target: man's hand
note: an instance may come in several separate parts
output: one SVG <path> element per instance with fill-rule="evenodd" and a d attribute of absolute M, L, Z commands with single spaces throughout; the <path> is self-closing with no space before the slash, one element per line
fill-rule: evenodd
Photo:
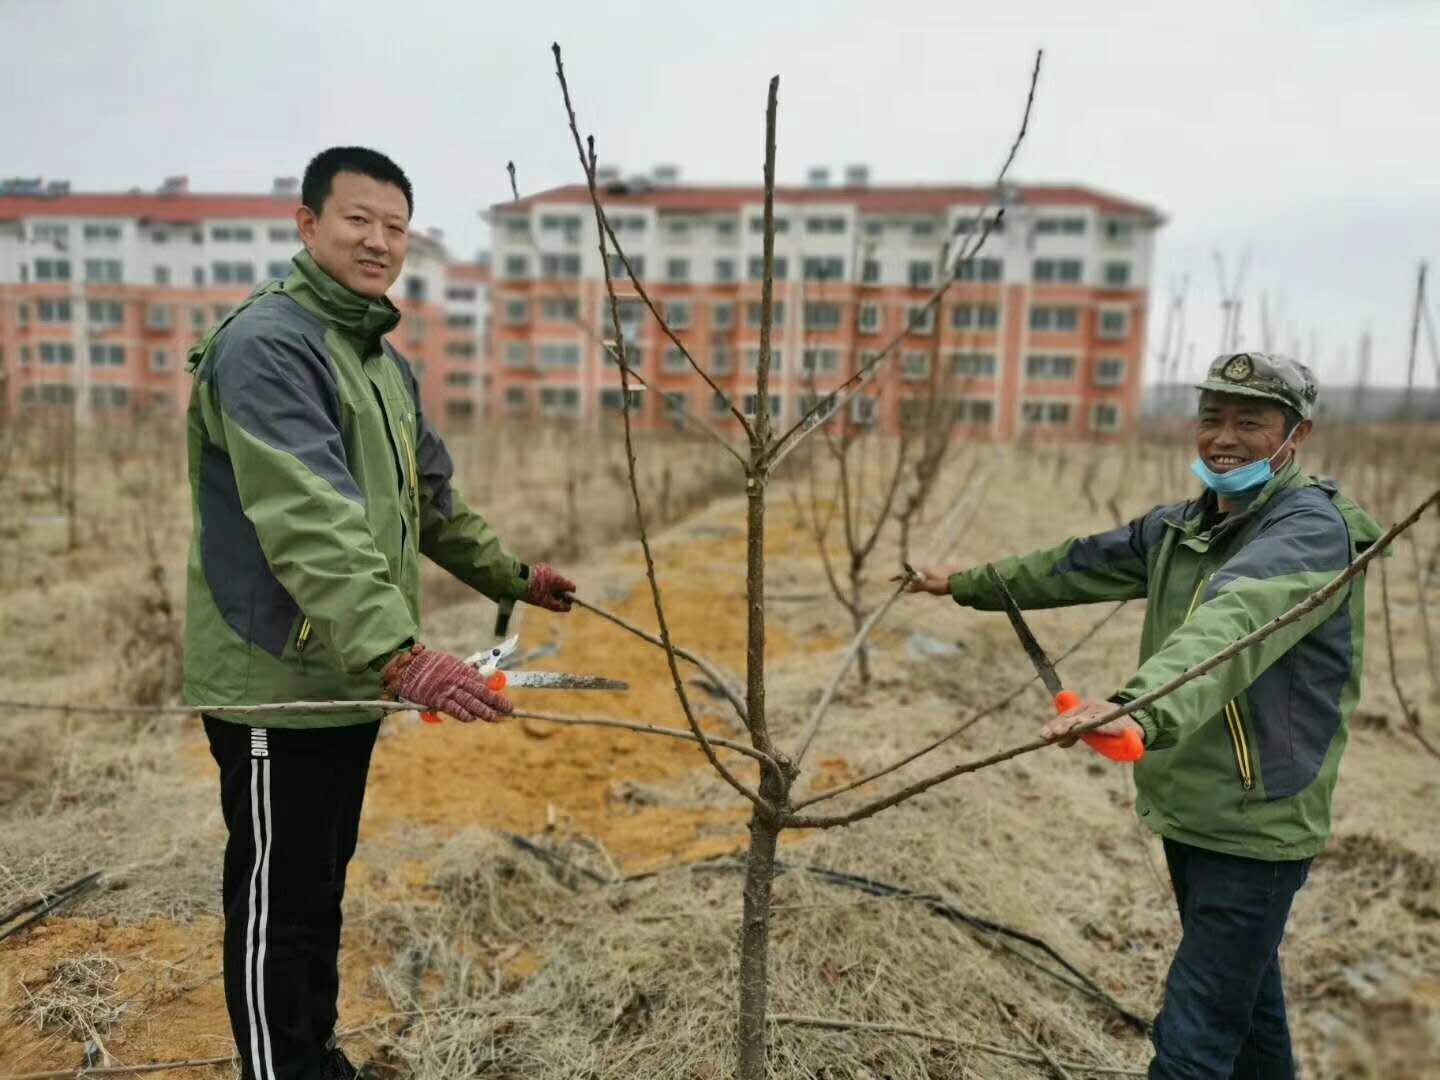
<path fill-rule="evenodd" d="M 1078 707 L 1052 720 L 1044 726 L 1043 733 L 1046 738 L 1057 739 L 1062 747 L 1074 746 L 1078 736 L 1066 736 L 1073 728 L 1096 720 L 1117 708 L 1114 703 L 1106 701 L 1082 701 Z M 1099 734 L 1119 736 L 1130 730 L 1134 730 L 1144 740 L 1143 728 L 1129 715 L 1111 721 L 1094 730 Z"/>
<path fill-rule="evenodd" d="M 905 592 L 910 594 L 923 593 L 939 596 L 946 596 L 950 595 L 949 584 L 949 575 L 926 569 L 920 569 L 907 578 L 904 574 L 894 576 L 890 580 L 896 583 L 905 581 Z"/>
<path fill-rule="evenodd" d="M 423 644 L 416 644 L 394 657 L 381 673 L 382 684 L 390 696 L 423 706 L 428 711 L 443 712 L 463 722 L 479 720 L 495 723 L 514 710 L 511 702 L 502 694 L 489 690 L 480 672 L 449 653 L 428 650 Z"/>
<path fill-rule="evenodd" d="M 528 592 L 521 598 L 526 602 L 553 612 L 565 613 L 571 610 L 573 600 L 568 594 L 575 592 L 577 587 L 574 582 L 562 575 L 548 564 L 538 563 L 530 568 Z"/>

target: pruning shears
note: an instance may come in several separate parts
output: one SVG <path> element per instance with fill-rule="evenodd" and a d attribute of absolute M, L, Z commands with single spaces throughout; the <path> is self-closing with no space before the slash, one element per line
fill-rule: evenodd
<path fill-rule="evenodd" d="M 1042 682 L 1053 697 L 1058 714 L 1063 715 L 1079 707 L 1082 699 L 1072 691 L 1064 690 L 1053 665 L 1027 625 L 1016 602 L 1002 579 L 992 566 L 986 565 L 987 574 L 1001 599 L 1006 613 L 1019 639 Z M 1118 762 L 1135 762 L 1144 756 L 1144 743 L 1137 731 L 1129 730 L 1120 735 L 1105 734 L 1098 731 L 1087 732 L 1079 737 L 1088 745 L 1103 756 Z"/>
<path fill-rule="evenodd" d="M 550 672 L 506 670 L 503 666 L 516 650 L 519 638 L 518 633 L 488 649 L 477 652 L 465 658 L 464 663 L 475 668 L 485 680 L 488 689 L 497 693 L 516 688 L 623 691 L 629 690 L 629 683 L 607 677 Z M 442 718 L 439 712 L 427 711 L 421 713 L 422 721 L 433 724 L 441 723 Z"/>

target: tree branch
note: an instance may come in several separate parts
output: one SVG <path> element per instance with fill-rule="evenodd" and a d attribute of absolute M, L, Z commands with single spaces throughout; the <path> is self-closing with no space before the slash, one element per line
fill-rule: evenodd
<path fill-rule="evenodd" d="M 1440 751 L 1428 741 L 1421 730 L 1419 711 L 1408 702 L 1398 675 L 1392 628 L 1392 619 L 1386 563 L 1382 558 L 1380 565 L 1380 574 L 1385 634 L 1387 649 L 1389 675 L 1405 724 L 1423 748 L 1433 756 L 1440 758 Z"/>
<path fill-rule="evenodd" d="M 681 729 L 649 724 L 625 722 L 605 717 L 576 716 L 516 710 L 512 715 L 517 718 L 568 726 L 582 726 L 611 728 L 645 734 L 649 734 L 698 743 L 702 742 L 692 732 Z M 708 742 L 747 756 L 768 767 L 776 767 L 776 763 L 768 755 L 745 744 L 713 735 L 707 735 Z"/>
<path fill-rule="evenodd" d="M 670 636 L 646 525 L 643 505 L 639 488 L 629 403 L 628 378 L 622 368 L 624 438 L 629 482 L 636 521 L 659 631 L 675 690 L 688 724 L 710 764 L 729 785 L 767 814 L 774 811 L 761 796 L 734 776 L 718 758 L 706 734 L 697 721 L 679 672 L 677 658 Z M 580 135 L 564 71 L 560 46 L 556 42 L 552 48 L 569 126 L 586 180 L 599 231 L 598 243 L 607 294 L 610 300 L 612 324 L 622 363 L 625 356 L 625 348 L 613 278 L 610 271 L 606 239 L 607 231 L 597 186 L 593 136 L 589 141 L 588 156 Z"/>
<path fill-rule="evenodd" d="M 1033 1037 L 1025 1031 L 1013 1013 L 1001 1003 L 992 990 L 991 997 L 997 1010 L 1016 1032 L 1043 1060 L 1057 1080 L 1074 1080 L 1069 1072 Z"/>
<path fill-rule="evenodd" d="M 1164 697 L 1315 610 L 1342 588 L 1393 542 L 1395 538 L 1415 524 L 1425 511 L 1440 501 L 1438 488 L 1403 519 L 1392 527 L 1325 586 L 1281 615 L 1182 673 L 1162 686 L 1106 713 L 1093 721 L 1071 729 L 1065 738 L 1073 738 L 1097 729 L 1114 720 L 1134 713 Z M 1052 745 L 1057 739 L 1039 738 L 977 760 L 959 764 L 908 786 L 848 813 L 824 817 L 789 815 L 784 820 L 785 827 L 806 828 L 828 828 L 853 823 L 896 805 L 956 776 L 976 771 Z"/>

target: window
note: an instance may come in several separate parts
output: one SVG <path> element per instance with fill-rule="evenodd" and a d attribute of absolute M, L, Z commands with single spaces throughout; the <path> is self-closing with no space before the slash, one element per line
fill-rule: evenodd
<path fill-rule="evenodd" d="M 951 309 L 951 327 L 958 330 L 977 329 L 995 329 L 998 325 L 998 307 L 990 304 L 960 304 Z"/>
<path fill-rule="evenodd" d="M 742 406 L 744 414 L 751 417 L 755 416 L 758 402 L 758 394 L 744 394 Z M 772 418 L 779 419 L 782 414 L 782 397 L 778 394 L 770 394 L 769 399 L 769 408 Z"/>
<path fill-rule="evenodd" d="M 447 300 L 461 302 L 474 302 L 477 298 L 477 292 L 475 288 L 464 286 L 452 286 L 446 289 L 445 296 Z"/>
<path fill-rule="evenodd" d="M 504 225 L 507 236 L 514 237 L 524 237 L 529 235 L 531 230 L 529 217 L 509 217 L 504 219 Z"/>
<path fill-rule="evenodd" d="M 540 224 L 541 231 L 562 231 L 566 233 L 578 233 L 581 226 L 581 218 L 573 215 L 541 215 Z"/>
<path fill-rule="evenodd" d="M 505 366 L 511 368 L 527 368 L 529 364 L 529 345 L 524 342 L 508 342 L 505 347 L 504 360 Z"/>
<path fill-rule="evenodd" d="M 833 374 L 839 370 L 840 362 L 840 351 L 832 348 L 808 348 L 803 351 L 802 360 L 803 370 L 808 373 L 827 374 Z"/>
<path fill-rule="evenodd" d="M 835 409 L 837 402 L 837 397 L 834 393 L 820 395 L 810 392 L 804 392 L 798 398 L 799 416 L 808 418 L 806 427 L 813 427 L 822 422 L 828 423 Z"/>
<path fill-rule="evenodd" d="M 666 222 L 666 231 L 669 238 L 681 241 L 687 240 L 690 234 L 691 222 L 686 218 L 672 218 Z"/>
<path fill-rule="evenodd" d="M 603 389 L 600 394 L 600 404 L 602 409 L 608 411 L 620 411 L 625 405 L 625 394 L 623 390 L 615 389 Z M 642 392 L 637 389 L 631 389 L 628 394 L 630 410 L 636 410 L 640 408 L 642 403 Z"/>
<path fill-rule="evenodd" d="M 448 399 L 445 403 L 445 413 L 448 420 L 459 421 L 474 419 L 474 403 L 466 399 Z"/>
<path fill-rule="evenodd" d="M 1117 309 L 1101 310 L 1098 335 L 1105 338 L 1123 338 L 1128 334 L 1129 324 L 1128 311 Z"/>
<path fill-rule="evenodd" d="M 572 279 L 579 279 L 581 271 L 581 260 L 579 254 L 543 254 L 541 260 L 541 269 L 542 277 L 547 280 Z"/>
<path fill-rule="evenodd" d="M 1085 219 L 1081 217 L 1070 216 L 1066 217 L 1051 217 L 1038 218 L 1035 225 L 1035 233 L 1043 235 L 1079 235 L 1085 233 Z"/>
<path fill-rule="evenodd" d="M 66 343 L 43 342 L 38 345 L 40 364 L 44 366 L 68 366 L 74 364 L 74 350 L 73 345 Z"/>
<path fill-rule="evenodd" d="M 97 409 L 124 408 L 130 404 L 129 389 L 124 386 L 98 385 L 90 388 L 91 406 Z"/>
<path fill-rule="evenodd" d="M 902 357 L 902 378 L 908 381 L 922 380 L 928 377 L 930 373 L 930 357 L 928 353 L 921 351 L 906 351 Z"/>
<path fill-rule="evenodd" d="M 717 236 L 723 238 L 730 238 L 734 236 L 736 232 L 736 221 L 729 219 L 720 219 L 715 221 L 714 225 Z"/>
<path fill-rule="evenodd" d="M 76 395 L 75 388 L 67 384 L 52 384 L 42 385 L 39 389 L 41 402 L 50 405 L 73 405 Z"/>
<path fill-rule="evenodd" d="M 842 217 L 832 216 L 812 217 L 806 219 L 805 224 L 806 232 L 812 234 L 843 234 L 846 230 L 846 220 Z"/>
<path fill-rule="evenodd" d="M 851 401 L 851 422 L 867 427 L 874 424 L 877 413 L 877 399 L 869 396 L 856 396 Z"/>
<path fill-rule="evenodd" d="M 932 283 L 934 274 L 934 266 L 928 261 L 911 261 L 908 266 L 908 282 L 911 288 L 927 287 Z"/>
<path fill-rule="evenodd" d="M 119 283 L 122 279 L 122 265 L 119 260 L 109 259 L 86 259 L 85 264 L 85 279 L 87 283 Z"/>
<path fill-rule="evenodd" d="M 759 328 L 762 324 L 762 311 L 763 305 L 759 302 L 749 302 L 747 306 L 747 325 L 752 328 Z M 783 327 L 785 320 L 785 305 L 783 301 L 773 301 L 772 306 L 773 328 Z"/>
<path fill-rule="evenodd" d="M 254 238 L 253 229 L 247 226 L 214 226 L 210 232 L 210 238 L 212 242 L 242 242 L 246 243 L 253 242 Z"/>
<path fill-rule="evenodd" d="M 729 283 L 735 281 L 735 260 L 728 258 L 716 260 L 714 266 L 715 281 L 722 283 Z"/>
<path fill-rule="evenodd" d="M 277 226 L 271 226 L 268 230 L 268 239 L 274 243 L 292 243 L 297 244 L 301 242 L 300 234 L 297 229 L 291 227 Z"/>
<path fill-rule="evenodd" d="M 528 259 L 525 255 L 513 254 L 505 257 L 503 265 L 503 276 L 512 279 L 521 279 L 529 276 L 529 268 Z"/>
<path fill-rule="evenodd" d="M 70 261 L 63 259 L 36 259 L 34 266 L 34 281 L 39 282 L 64 282 L 70 280 Z"/>
<path fill-rule="evenodd" d="M 124 367 L 126 359 L 124 346 L 118 345 L 92 344 L 89 349 L 89 359 L 92 367 Z"/>
<path fill-rule="evenodd" d="M 217 285 L 226 285 L 230 284 L 245 285 L 254 283 L 254 265 L 247 262 L 213 262 L 211 266 L 211 274 L 213 282 Z"/>
<path fill-rule="evenodd" d="M 713 393 L 711 401 L 711 410 L 714 415 L 719 416 L 727 415 L 730 411 L 730 401 L 725 395 L 718 393 Z"/>
<path fill-rule="evenodd" d="M 719 330 L 727 330 L 733 327 L 735 310 L 734 303 L 714 303 L 712 310 L 712 328 Z"/>
<path fill-rule="evenodd" d="M 1124 380 L 1125 362 L 1122 358 L 1107 358 L 1103 357 L 1096 360 L 1094 372 L 1094 383 L 1098 386 L 1116 386 L 1122 384 Z"/>
<path fill-rule="evenodd" d="M 119 326 L 123 323 L 124 310 L 122 303 L 115 301 L 88 301 L 86 306 L 87 320 L 93 328 L 100 329 Z"/>
<path fill-rule="evenodd" d="M 759 347 L 751 347 L 746 350 L 746 356 L 747 370 L 753 372 L 758 371 L 760 352 Z M 771 365 L 770 370 L 772 374 L 781 372 L 783 364 L 783 354 L 781 349 L 771 348 Z"/>
<path fill-rule="evenodd" d="M 551 297 L 541 301 L 542 317 L 549 321 L 577 321 L 580 316 L 580 304 L 578 298 L 572 297 Z M 474 325 L 473 315 L 471 321 L 468 325 Z"/>
<path fill-rule="evenodd" d="M 32 241 L 38 243 L 48 242 L 55 243 L 63 243 L 68 241 L 69 235 L 69 226 L 65 224 L 53 223 L 38 223 L 33 226 L 31 236 Z"/>
<path fill-rule="evenodd" d="M 935 325 L 934 313 L 935 309 L 933 305 L 911 305 L 907 308 L 906 317 L 907 333 L 923 335 L 929 335 L 934 333 Z"/>
<path fill-rule="evenodd" d="M 993 421 L 994 411 L 994 402 L 988 399 L 959 397 L 953 400 L 953 416 L 956 423 L 969 424 L 988 424 Z"/>
<path fill-rule="evenodd" d="M 153 274 L 154 284 L 158 286 L 168 286 L 171 282 L 171 271 L 170 267 L 157 265 L 153 269 Z"/>
<path fill-rule="evenodd" d="M 24 326 L 28 325 L 30 317 L 30 310 L 29 305 L 20 302 L 17 306 L 17 321 L 19 325 Z"/>
<path fill-rule="evenodd" d="M 730 374 L 733 370 L 734 364 L 734 358 L 732 350 L 728 348 L 717 348 L 712 351 L 710 359 L 710 373 L 717 376 Z"/>
<path fill-rule="evenodd" d="M 1036 259 L 1033 264 L 1033 280 L 1037 283 L 1078 283 L 1082 276 L 1082 262 L 1076 259 Z"/>
<path fill-rule="evenodd" d="M 205 273 L 203 267 L 197 266 L 192 269 L 192 283 L 197 287 L 202 287 L 205 283 Z"/>
<path fill-rule="evenodd" d="M 1099 432 L 1112 432 L 1118 430 L 1120 426 L 1120 408 L 1118 404 L 1101 402 L 1094 405 L 1091 412 L 1091 430 Z"/>
<path fill-rule="evenodd" d="M 763 280 L 764 268 L 764 260 L 762 255 L 749 258 L 747 266 L 749 280 Z M 773 280 L 779 281 L 786 280 L 788 275 L 788 261 L 786 257 L 776 255 L 773 259 L 773 267 L 772 274 Z"/>
<path fill-rule="evenodd" d="M 1057 332 L 1074 332 L 1078 326 L 1078 309 L 1073 307 L 1061 307 L 1031 306 L 1029 318 L 1029 328 L 1036 331 Z"/>
<path fill-rule="evenodd" d="M 623 216 L 611 219 L 610 224 L 616 233 L 627 232 L 640 233 L 646 230 L 647 224 L 646 218 L 642 216 Z"/>
<path fill-rule="evenodd" d="M 662 359 L 662 370 L 668 373 L 684 373 L 688 368 L 688 362 L 683 351 L 679 347 L 671 346 L 665 349 Z"/>
<path fill-rule="evenodd" d="M 867 259 L 863 261 L 862 274 L 862 283 L 867 284 L 876 284 L 880 282 L 881 278 L 881 265 L 878 259 Z"/>
<path fill-rule="evenodd" d="M 36 301 L 36 312 L 39 323 L 51 324 L 70 323 L 72 319 L 72 309 L 70 300 L 56 300 L 41 298 Z"/>
<path fill-rule="evenodd" d="M 1033 354 L 1026 357 L 1026 377 L 1030 379 L 1060 379 L 1067 380 L 1074 377 L 1075 361 L 1074 356 L 1039 354 Z"/>
<path fill-rule="evenodd" d="M 1025 423 L 1034 426 L 1067 426 L 1071 421 L 1071 406 L 1070 402 L 1046 401 L 1025 401 L 1022 407 L 1022 415 Z"/>
<path fill-rule="evenodd" d="M 160 304 L 152 304 L 147 306 L 146 313 L 146 326 L 151 329 L 164 330 L 171 328 L 173 324 L 173 310 L 171 306 Z"/>
<path fill-rule="evenodd" d="M 151 353 L 150 362 L 150 370 L 154 373 L 164 373 L 172 370 L 172 365 L 170 353 L 165 350 L 155 350 Z"/>
<path fill-rule="evenodd" d="M 578 414 L 580 405 L 579 389 L 575 387 L 559 387 L 545 386 L 540 389 L 540 403 L 542 414 L 548 416 L 573 416 Z"/>
<path fill-rule="evenodd" d="M 89 242 L 115 242 L 121 240 L 121 225 L 113 223 L 109 224 L 86 224 L 83 228 L 84 239 Z"/>
<path fill-rule="evenodd" d="M 688 412 L 687 394 L 683 392 L 666 392 L 663 396 L 663 411 L 666 416 L 677 419 Z"/>
<path fill-rule="evenodd" d="M 1001 281 L 1002 260 L 998 259 L 985 258 L 985 259 L 969 259 L 961 263 L 957 269 L 956 280 L 963 281 L 996 282 Z"/>
<path fill-rule="evenodd" d="M 290 268 L 290 263 L 287 261 L 272 261 L 267 264 L 266 277 L 272 279 L 278 279 L 283 280 L 289 276 Z"/>
<path fill-rule="evenodd" d="M 510 325 L 522 325 L 528 323 L 530 318 L 530 310 L 528 301 L 521 299 L 510 299 L 505 302 L 505 324 Z"/>
<path fill-rule="evenodd" d="M 426 301 L 428 292 L 426 279 L 418 276 L 412 275 L 406 277 L 404 294 L 407 301 L 419 303 Z"/>
<path fill-rule="evenodd" d="M 773 221 L 774 232 L 778 234 L 788 232 L 790 223 L 788 218 L 776 216 Z M 750 219 L 750 229 L 751 233 L 764 234 L 764 221 L 763 216 L 757 216 Z"/>
<path fill-rule="evenodd" d="M 529 394 L 526 387 L 520 386 L 506 387 L 505 398 L 505 404 L 510 410 L 522 409 L 527 406 Z"/>
<path fill-rule="evenodd" d="M 842 257 L 810 257 L 803 260 L 803 275 L 805 280 L 809 281 L 840 280 L 843 276 L 844 261 Z"/>
<path fill-rule="evenodd" d="M 841 329 L 844 315 L 844 308 L 842 304 L 825 302 L 805 302 L 803 310 L 805 331 L 832 331 Z"/>
<path fill-rule="evenodd" d="M 633 371 L 642 371 L 644 364 L 645 354 L 643 349 L 627 342 L 625 349 L 625 365 Z M 617 358 L 607 349 L 605 353 L 606 363 L 617 364 Z"/>
<path fill-rule="evenodd" d="M 1104 281 L 1105 285 L 1118 288 L 1130 285 L 1131 264 L 1127 262 L 1106 262 L 1104 266 Z"/>
<path fill-rule="evenodd" d="M 447 343 L 445 349 L 446 355 L 464 361 L 473 360 L 476 354 L 476 348 L 473 342 L 465 341 Z"/>
<path fill-rule="evenodd" d="M 915 238 L 927 238 L 933 236 L 936 230 L 937 222 L 932 219 L 920 219 L 912 222 L 910 228 L 911 236 Z"/>
<path fill-rule="evenodd" d="M 199 307 L 191 308 L 191 315 L 192 329 L 196 331 L 202 331 L 206 329 L 207 325 L 207 316 L 204 308 Z"/>
<path fill-rule="evenodd" d="M 690 267 L 688 258 L 669 258 L 666 263 L 666 280 L 672 282 L 684 282 L 689 280 Z"/>
<path fill-rule="evenodd" d="M 475 316 L 470 313 L 452 313 L 446 315 L 446 326 L 451 329 L 474 329 L 476 322 Z M 547 301 L 546 306 L 551 303 Z"/>
<path fill-rule="evenodd" d="M 1133 238 L 1135 223 L 1131 221 L 1115 219 L 1108 219 L 1103 224 L 1103 232 L 1107 240 L 1119 244 L 1128 244 Z"/>
<path fill-rule="evenodd" d="M 19 354 L 19 367 L 24 368 L 30 367 L 32 354 L 30 346 L 25 345 L 20 347 Z"/>
<path fill-rule="evenodd" d="M 540 366 L 547 368 L 567 368 L 578 367 L 580 360 L 580 348 L 578 344 L 570 343 L 544 343 L 539 346 L 539 356 Z"/>
<path fill-rule="evenodd" d="M 691 326 L 692 304 L 687 301 L 669 301 L 664 304 L 665 321 L 674 330 L 682 330 L 687 329 Z"/>
<path fill-rule="evenodd" d="M 995 376 L 998 367 L 995 354 L 975 352 L 955 352 L 950 354 L 950 370 L 954 376 L 969 378 L 989 378 Z"/>
<path fill-rule="evenodd" d="M 465 387 L 473 385 L 474 380 L 474 376 L 473 372 L 467 371 L 452 371 L 446 373 L 444 380 L 445 385 L 455 387 Z"/>
<path fill-rule="evenodd" d="M 857 328 L 860 334 L 874 334 L 878 332 L 881 324 L 879 304 L 865 304 L 859 306 L 857 320 Z"/>

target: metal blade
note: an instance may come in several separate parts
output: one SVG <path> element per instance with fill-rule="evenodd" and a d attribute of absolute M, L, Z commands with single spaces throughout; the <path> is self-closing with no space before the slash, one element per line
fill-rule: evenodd
<path fill-rule="evenodd" d="M 1062 685 L 1053 665 L 1027 625 L 1016 602 L 1001 578 L 991 565 L 987 565 L 986 569 L 988 577 L 1000 596 L 1006 613 L 1021 643 L 1044 685 L 1052 696 L 1061 693 Z"/>
<path fill-rule="evenodd" d="M 582 675 L 548 672 L 506 672 L 507 688 L 519 688 L 623 691 L 629 689 L 629 684 L 623 681 L 599 676 Z"/>

